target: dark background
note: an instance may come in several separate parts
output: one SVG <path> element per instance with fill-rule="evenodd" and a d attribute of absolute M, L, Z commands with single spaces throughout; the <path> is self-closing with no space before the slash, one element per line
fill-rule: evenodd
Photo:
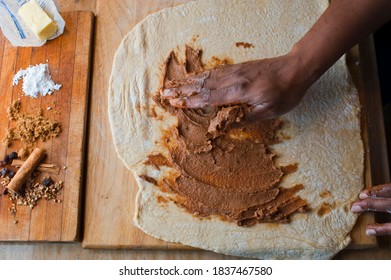
<path fill-rule="evenodd" d="M 387 107 L 387 105 L 391 104 L 391 21 L 390 21 L 374 33 L 374 37 L 378 68 L 379 72 L 379 77 L 382 95 L 383 103 L 384 106 Z"/>
<path fill-rule="evenodd" d="M 384 120 L 387 142 L 388 157 L 390 162 L 391 156 L 391 20 L 374 33 L 374 37 L 379 79 L 381 91 L 383 106 Z"/>
<path fill-rule="evenodd" d="M 379 79 L 382 97 L 384 118 L 384 122 L 387 141 L 388 158 L 390 163 L 391 155 L 391 21 L 390 21 L 374 33 L 374 38 L 377 62 Z M 378 222 L 391 222 L 391 214 L 381 214 L 379 213 L 375 216 Z M 380 238 L 379 241 L 381 245 L 386 248 L 390 248 L 391 244 L 391 238 Z"/>

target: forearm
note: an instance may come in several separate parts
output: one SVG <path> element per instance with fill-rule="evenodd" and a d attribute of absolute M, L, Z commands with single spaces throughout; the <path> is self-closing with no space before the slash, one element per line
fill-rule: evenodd
<path fill-rule="evenodd" d="M 303 76 L 307 77 L 305 82 L 309 84 L 313 83 L 346 52 L 363 38 L 386 22 L 391 19 L 391 0 L 334 0 L 315 24 L 305 35 L 302 39 L 297 42 L 290 53 L 298 58 L 302 67 Z"/>

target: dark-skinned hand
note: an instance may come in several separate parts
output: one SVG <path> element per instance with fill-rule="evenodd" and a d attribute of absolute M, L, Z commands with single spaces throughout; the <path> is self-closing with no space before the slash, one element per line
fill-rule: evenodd
<path fill-rule="evenodd" d="M 361 213 L 367 211 L 377 211 L 382 212 L 391 213 L 391 184 L 385 184 L 366 189 L 361 192 L 359 196 L 359 200 L 356 201 L 352 204 L 351 211 L 357 213 Z M 369 224 L 366 231 L 367 235 L 391 235 L 391 223 L 386 223 L 384 224 Z"/>
<path fill-rule="evenodd" d="M 200 108 L 214 106 L 245 104 L 249 105 L 249 111 L 246 115 L 246 120 L 251 121 L 274 118 L 289 111 L 299 104 L 306 91 L 309 84 L 304 82 L 299 76 L 300 71 L 297 71 L 298 60 L 294 55 L 288 54 L 288 55 L 267 59 L 252 61 L 231 65 L 227 65 L 189 77 L 186 80 L 177 82 L 182 86 L 164 89 L 161 93 L 162 99 L 169 99 L 172 106 L 183 108 Z"/>

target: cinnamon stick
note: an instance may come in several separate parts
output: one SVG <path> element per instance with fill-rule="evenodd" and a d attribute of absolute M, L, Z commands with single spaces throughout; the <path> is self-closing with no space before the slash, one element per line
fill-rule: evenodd
<path fill-rule="evenodd" d="M 45 155 L 45 150 L 40 148 L 36 148 L 22 165 L 10 182 L 7 186 L 8 190 L 15 193 L 16 192 L 20 189 L 24 182 L 28 179 Z"/>
<path fill-rule="evenodd" d="M 36 170 L 41 172 L 45 172 L 58 175 L 60 173 L 61 169 L 58 165 L 54 164 L 44 163 L 42 163 L 37 166 Z M 12 164 L 11 165 L 17 168 L 20 168 L 23 164 L 26 161 L 20 160 L 13 160 Z"/>

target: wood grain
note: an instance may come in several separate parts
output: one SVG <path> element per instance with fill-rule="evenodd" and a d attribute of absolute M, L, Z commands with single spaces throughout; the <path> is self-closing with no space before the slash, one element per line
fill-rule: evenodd
<path fill-rule="evenodd" d="M 97 4 L 98 0 L 61 0 L 56 2 L 59 4 L 60 12 L 79 11 L 89 11 L 94 13 L 96 12 Z"/>
<path fill-rule="evenodd" d="M 60 122 L 62 131 L 57 138 L 48 140 L 44 143 L 40 142 L 36 145 L 45 148 L 47 155 L 45 162 L 55 163 L 60 166 L 66 166 L 67 170 L 61 170 L 60 175 L 41 174 L 41 178 L 49 175 L 57 181 L 64 181 L 64 188 L 60 196 L 62 203 L 41 200 L 33 210 L 28 207 L 18 207 L 17 217 L 18 223 L 14 224 L 13 219 L 8 210 L 10 202 L 6 196 L 0 196 L 0 240 L 29 241 L 76 241 L 79 235 L 81 211 L 81 198 L 82 182 L 81 177 L 84 158 L 84 154 L 87 108 L 87 100 L 89 89 L 89 83 L 90 61 L 92 45 L 92 37 L 94 18 L 92 12 L 73 12 L 62 14 L 67 24 L 63 35 L 41 47 L 33 48 L 14 48 L 0 35 L 0 48 L 1 64 L 0 85 L 4 98 L 1 103 L 0 111 L 0 137 L 4 137 L 6 128 L 14 124 L 7 121 L 6 110 L 13 100 L 20 99 L 22 106 L 21 112 L 33 114 L 41 107 L 45 116 L 49 118 Z M 21 68 L 40 63 L 48 63 L 53 79 L 56 83 L 62 84 L 62 88 L 51 95 L 35 98 L 22 96 L 21 84 L 12 88 L 12 77 Z M 9 148 L 1 147 L 1 157 L 8 153 L 21 147 L 20 141 L 15 141 Z"/>
<path fill-rule="evenodd" d="M 133 218 L 137 185 L 132 175 L 123 165 L 116 155 L 112 140 L 109 123 L 107 117 L 107 85 L 111 72 L 111 68 L 114 54 L 123 37 L 131 30 L 133 26 L 149 14 L 163 8 L 178 5 L 189 1 L 133 1 L 99 1 L 97 7 L 98 17 L 96 37 L 96 48 L 94 60 L 94 69 L 92 86 L 94 94 L 91 101 L 88 153 L 87 180 L 84 239 L 82 244 L 84 248 L 118 248 L 166 249 L 170 250 L 175 249 L 189 250 L 189 247 L 157 240 L 145 234 L 133 225 Z M 353 241 L 351 248 L 361 248 L 377 246 L 376 239 L 365 235 L 365 227 L 368 222 L 374 222 L 373 214 L 366 214 L 361 217 L 352 233 Z M 369 162 L 374 160 L 366 156 L 366 185 L 373 184 Z M 372 89 L 361 90 L 361 94 L 374 94 L 379 96 L 380 92 Z M 373 52 L 363 57 L 365 61 L 373 60 Z M 368 78 L 373 80 L 378 78 L 372 73 Z M 366 150 L 370 149 L 372 143 L 366 142 Z M 369 133 L 363 133 L 365 142 Z M 106 40 L 108 32 L 112 40 Z M 357 75 L 357 79 L 363 79 L 362 75 Z M 379 106 L 370 110 L 380 110 Z M 362 115 L 367 115 L 364 109 Z M 373 142 L 375 146 L 380 142 Z M 357 51 L 356 56 L 361 55 Z"/>
<path fill-rule="evenodd" d="M 97 5 L 97 13 L 98 19 L 96 25 L 94 59 L 94 69 L 92 79 L 92 90 L 89 120 L 86 186 L 85 217 L 83 247 L 88 248 L 155 248 L 159 249 L 178 248 L 184 248 L 178 245 L 160 241 L 145 234 L 133 225 L 134 202 L 137 191 L 137 185 L 130 171 L 126 169 L 121 161 L 117 156 L 113 143 L 107 115 L 107 86 L 111 71 L 114 54 L 122 39 L 132 28 L 136 24 L 149 14 L 164 8 L 176 5 L 190 1 L 142 1 L 132 0 L 126 1 L 114 0 L 112 1 L 99 1 Z"/>

